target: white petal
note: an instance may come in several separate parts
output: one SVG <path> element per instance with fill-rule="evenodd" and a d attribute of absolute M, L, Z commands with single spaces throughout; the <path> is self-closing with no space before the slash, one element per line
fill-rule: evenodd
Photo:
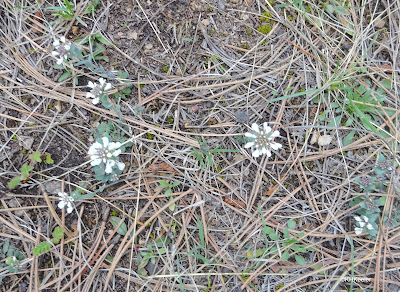
<path fill-rule="evenodd" d="M 117 149 L 121 146 L 121 143 L 117 142 L 113 142 L 109 143 L 108 149 L 110 150 Z"/>
<path fill-rule="evenodd" d="M 259 133 L 259 128 L 257 124 L 255 123 L 253 123 L 251 127 L 252 127 L 252 128 L 255 132 Z"/>
<path fill-rule="evenodd" d="M 93 159 L 91 162 L 91 165 L 94 166 L 99 165 L 102 161 L 102 159 L 100 158 L 95 158 L 97 159 Z"/>
<path fill-rule="evenodd" d="M 363 229 L 358 227 L 356 227 L 355 230 L 356 235 L 360 235 L 362 233 Z"/>
<path fill-rule="evenodd" d="M 358 216 L 354 216 L 354 219 L 359 222 L 363 220 Z"/>
<path fill-rule="evenodd" d="M 58 59 L 56 63 L 59 65 L 61 65 L 63 62 L 63 58 L 59 58 L 61 59 Z"/>
<path fill-rule="evenodd" d="M 112 87 L 110 83 L 107 83 L 104 88 L 104 90 L 108 90 L 112 89 Z"/>
<path fill-rule="evenodd" d="M 73 207 L 71 203 L 68 203 L 67 213 L 71 213 L 73 211 Z"/>
<path fill-rule="evenodd" d="M 245 135 L 246 137 L 253 138 L 257 138 L 257 136 L 249 132 L 246 132 Z"/>
<path fill-rule="evenodd" d="M 121 154 L 121 150 L 119 149 L 116 150 L 111 154 L 116 157 L 120 155 Z"/>
<path fill-rule="evenodd" d="M 270 135 L 270 139 L 271 138 L 279 137 L 280 136 L 280 132 L 279 131 L 275 131 Z"/>
<path fill-rule="evenodd" d="M 282 148 L 282 145 L 279 143 L 271 143 L 270 145 L 272 149 L 277 150 L 280 148 Z"/>
<path fill-rule="evenodd" d="M 268 123 L 264 122 L 263 125 L 264 130 L 266 134 L 270 133 L 272 130 L 270 126 L 268 126 Z"/>
<path fill-rule="evenodd" d="M 267 149 L 267 153 L 266 151 L 267 157 L 271 157 L 272 155 L 271 151 Z"/>
<path fill-rule="evenodd" d="M 103 86 L 106 81 L 104 80 L 106 79 L 100 78 L 99 79 L 99 83 Z"/>
<path fill-rule="evenodd" d="M 97 97 L 93 99 L 92 102 L 94 105 L 98 104 L 100 100 L 99 97 Z"/>
<path fill-rule="evenodd" d="M 266 154 L 268 150 L 266 149 L 268 148 L 264 147 L 261 149 L 262 153 L 262 154 Z"/>
<path fill-rule="evenodd" d="M 255 157 L 259 157 L 261 153 L 260 152 L 257 148 L 254 152 L 253 150 L 252 156 Z"/>
<path fill-rule="evenodd" d="M 53 46 L 57 47 L 60 46 L 60 41 L 57 39 L 55 39 L 53 43 Z"/>
<path fill-rule="evenodd" d="M 61 36 L 60 39 L 61 42 L 65 43 L 66 41 L 66 40 L 65 36 Z"/>
<path fill-rule="evenodd" d="M 62 198 L 64 198 L 68 196 L 68 194 L 63 192 L 59 192 L 58 195 L 59 196 Z"/>
<path fill-rule="evenodd" d="M 103 145 L 104 148 L 108 148 L 109 142 L 109 141 L 108 137 L 102 137 Z"/>
<path fill-rule="evenodd" d="M 112 173 L 112 168 L 115 164 L 115 161 L 111 160 L 108 160 L 106 163 L 105 172 L 109 174 L 110 173 Z"/>
<path fill-rule="evenodd" d="M 117 164 L 118 168 L 122 171 L 125 167 L 125 164 L 122 162 L 117 162 Z"/>
<path fill-rule="evenodd" d="M 56 51 L 52 51 L 51 54 L 54 56 L 56 56 L 60 54 L 60 53 Z"/>
<path fill-rule="evenodd" d="M 360 227 L 364 227 L 366 224 L 365 222 L 359 222 Z"/>
<path fill-rule="evenodd" d="M 368 217 L 364 215 L 361 216 L 364 221 L 367 222 L 369 221 Z"/>
<path fill-rule="evenodd" d="M 245 144 L 244 147 L 245 148 L 249 148 L 253 146 L 254 144 L 254 142 L 249 142 Z"/>
<path fill-rule="evenodd" d="M 101 144 L 97 142 L 95 142 L 95 143 L 91 145 L 88 151 L 89 156 L 90 155 L 97 154 L 99 148 L 102 148 Z"/>
<path fill-rule="evenodd" d="M 60 209 L 62 209 L 66 206 L 66 202 L 62 200 L 62 202 L 61 200 L 58 204 L 58 208 Z"/>
<path fill-rule="evenodd" d="M 372 225 L 369 223 L 368 223 L 366 227 L 368 227 L 366 228 L 370 230 L 374 229 Z"/>
<path fill-rule="evenodd" d="M 91 81 L 89 81 L 87 86 L 93 88 L 96 86 L 95 83 L 94 83 Z"/>
<path fill-rule="evenodd" d="M 86 98 L 95 98 L 95 97 L 91 92 L 87 92 L 86 94 Z"/>
<path fill-rule="evenodd" d="M 64 47 L 65 50 L 69 51 L 70 49 L 70 45 L 69 44 L 65 44 Z"/>

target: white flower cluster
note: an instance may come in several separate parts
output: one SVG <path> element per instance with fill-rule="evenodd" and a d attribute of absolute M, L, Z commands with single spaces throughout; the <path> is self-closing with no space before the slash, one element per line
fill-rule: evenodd
<path fill-rule="evenodd" d="M 74 202 L 74 198 L 73 197 L 68 195 L 67 193 L 59 192 L 58 194 L 60 202 L 58 203 L 58 207 L 59 209 L 63 209 L 66 205 L 67 207 L 67 213 L 71 213 L 73 211 L 73 207 L 72 203 Z"/>
<path fill-rule="evenodd" d="M 363 231 L 364 226 L 365 227 L 369 230 L 375 229 L 373 227 L 369 221 L 368 217 L 364 215 L 360 216 L 362 217 L 356 216 L 354 218 L 360 227 L 355 227 L 355 231 L 356 235 L 360 235 Z"/>
<path fill-rule="evenodd" d="M 91 81 L 88 82 L 88 87 L 93 88 L 90 90 L 91 91 L 86 93 L 86 98 L 93 98 L 92 103 L 95 105 L 99 103 L 100 99 L 100 97 L 106 93 L 106 91 L 110 90 L 112 87 L 110 83 L 106 83 L 106 80 L 102 78 L 99 78 L 99 83 L 94 83 Z"/>
<path fill-rule="evenodd" d="M 91 158 L 91 165 L 94 166 L 99 165 L 104 162 L 105 166 L 105 173 L 110 174 L 113 172 L 112 169 L 115 165 L 122 171 L 125 167 L 125 163 L 118 161 L 118 157 L 121 153 L 121 149 L 118 149 L 121 147 L 121 143 L 117 142 L 109 142 L 109 139 L 106 137 L 102 137 L 102 143 L 96 142 L 90 146 L 88 153 Z"/>
<path fill-rule="evenodd" d="M 279 137 L 280 135 L 279 131 L 273 131 L 272 133 L 272 128 L 265 122 L 261 128 L 254 122 L 252 125 L 253 132 L 248 132 L 244 135 L 252 140 L 243 146 L 246 148 L 254 147 L 255 149 L 252 154 L 253 157 L 258 157 L 263 154 L 267 154 L 268 157 L 271 157 L 271 149 L 277 150 L 283 146 L 279 143 L 273 142 L 274 138 Z"/>
<path fill-rule="evenodd" d="M 59 65 L 63 63 L 68 57 L 68 54 L 71 47 L 70 43 L 65 40 L 67 39 L 63 36 L 59 39 L 55 38 L 54 43 L 53 41 L 54 51 L 52 51 L 52 55 L 58 58 L 57 60 L 57 64 Z"/>

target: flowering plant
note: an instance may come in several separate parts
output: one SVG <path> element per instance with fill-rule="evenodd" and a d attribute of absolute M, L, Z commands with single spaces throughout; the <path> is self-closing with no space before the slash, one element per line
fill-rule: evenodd
<path fill-rule="evenodd" d="M 245 144 L 244 148 L 250 148 L 254 147 L 256 149 L 252 153 L 252 157 L 258 157 L 263 154 L 267 154 L 268 157 L 271 157 L 271 150 L 277 150 L 283 146 L 279 143 L 274 142 L 274 138 L 279 137 L 280 135 L 279 131 L 273 131 L 272 133 L 272 129 L 265 121 L 261 129 L 256 123 L 253 123 L 251 127 L 253 131 L 245 133 L 245 136 L 249 138 L 249 142 Z"/>
<path fill-rule="evenodd" d="M 356 224 L 355 231 L 356 235 L 360 235 L 363 231 L 365 227 L 368 230 L 374 230 L 374 226 L 369 222 L 369 218 L 367 216 L 363 215 L 361 217 L 359 216 L 354 216 L 355 221 L 356 219 Z"/>
<path fill-rule="evenodd" d="M 92 88 L 91 89 L 90 92 L 86 92 L 86 98 L 93 98 L 92 102 L 94 105 L 98 104 L 100 100 L 103 102 L 104 98 L 108 98 L 107 91 L 111 89 L 112 87 L 110 83 L 106 83 L 106 80 L 102 78 L 99 78 L 99 83 L 94 83 L 91 81 L 88 82 L 88 87 Z"/>
<path fill-rule="evenodd" d="M 68 195 L 68 194 L 63 192 L 59 192 L 58 195 L 59 197 L 60 195 L 58 206 L 59 209 L 63 209 L 66 205 L 67 207 L 67 213 L 71 213 L 73 210 L 73 206 L 72 204 L 75 200 L 76 199 L 72 196 Z"/>
<path fill-rule="evenodd" d="M 96 179 L 101 181 L 106 182 L 110 180 L 115 180 L 117 176 L 121 174 L 125 167 L 124 163 L 119 161 L 118 157 L 125 148 L 120 142 L 110 142 L 108 134 L 103 137 L 98 139 L 95 143 L 90 146 L 88 153 L 91 159 L 91 165 L 94 166 L 94 170 L 96 175 Z"/>
<path fill-rule="evenodd" d="M 54 43 L 53 41 L 54 50 L 52 51 L 52 55 L 58 58 L 57 60 L 57 64 L 60 65 L 65 61 L 63 60 L 67 60 L 69 52 L 71 48 L 71 46 L 69 42 L 67 42 L 65 37 L 61 35 L 60 39 L 55 38 Z"/>

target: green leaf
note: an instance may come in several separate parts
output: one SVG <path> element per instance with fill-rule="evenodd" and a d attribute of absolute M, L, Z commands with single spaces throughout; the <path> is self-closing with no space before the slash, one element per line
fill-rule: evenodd
<path fill-rule="evenodd" d="M 351 143 L 354 136 L 356 132 L 357 131 L 353 130 L 343 139 L 343 146 L 346 146 L 350 144 Z"/>
<path fill-rule="evenodd" d="M 42 242 L 36 246 L 33 250 L 33 254 L 34 256 L 38 256 L 51 250 L 52 245 L 46 241 L 44 242 Z"/>
<path fill-rule="evenodd" d="M 16 188 L 19 183 L 20 183 L 21 179 L 20 177 L 16 177 L 14 178 L 10 181 L 8 185 L 9 189 L 13 189 Z"/>
<path fill-rule="evenodd" d="M 284 238 L 286 239 L 290 238 L 290 233 L 288 228 L 284 228 L 283 230 Z"/>
<path fill-rule="evenodd" d="M 292 245 L 290 248 L 294 251 L 299 252 L 307 252 L 306 248 L 296 245 Z"/>
<path fill-rule="evenodd" d="M 53 164 L 54 162 L 55 161 L 51 158 L 51 154 L 48 154 L 47 152 L 46 157 L 46 163 L 49 164 Z"/>
<path fill-rule="evenodd" d="M 163 180 L 160 180 L 159 182 L 161 186 L 163 186 L 165 188 L 170 188 L 170 187 L 169 183 Z"/>
<path fill-rule="evenodd" d="M 117 228 L 117 233 L 123 236 L 126 235 L 126 234 L 128 230 L 126 225 L 123 221 L 122 223 L 118 229 Z M 122 219 L 118 217 L 112 216 L 110 219 L 110 221 L 114 228 L 116 228 L 118 226 Z"/>
<path fill-rule="evenodd" d="M 386 79 L 381 82 L 381 83 L 385 88 L 390 89 L 391 89 L 392 84 L 392 80 L 390 79 Z"/>
<path fill-rule="evenodd" d="M 58 82 L 62 82 L 68 78 L 72 73 L 72 71 L 70 70 L 68 70 L 59 77 Z"/>
<path fill-rule="evenodd" d="M 257 258 L 263 256 L 264 254 L 267 250 L 267 248 L 261 248 L 263 249 L 259 249 L 247 252 L 247 254 L 246 254 L 249 259 Z"/>
<path fill-rule="evenodd" d="M 180 183 L 179 181 L 174 181 L 171 186 L 172 187 L 178 186 Z"/>
<path fill-rule="evenodd" d="M 77 15 L 76 20 L 80 23 L 85 27 L 87 27 L 87 24 L 78 16 Z"/>
<path fill-rule="evenodd" d="M 269 234 L 269 238 L 270 236 L 271 240 L 278 241 L 279 240 L 279 236 L 274 232 L 270 233 Z"/>
<path fill-rule="evenodd" d="M 284 96 L 283 96 L 269 100 L 265 101 L 269 103 L 270 103 L 286 99 L 299 96 L 306 95 L 308 94 L 309 95 L 323 91 L 322 87 L 321 89 L 314 89 L 302 92 L 299 92 L 292 94 Z"/>
<path fill-rule="evenodd" d="M 205 247 L 205 241 L 204 232 L 203 223 L 196 214 L 199 231 L 199 234 L 201 242 L 201 246 L 204 247 Z"/>
<path fill-rule="evenodd" d="M 40 158 L 41 154 L 39 151 L 36 151 L 34 154 L 29 157 L 30 159 L 40 163 L 41 161 L 42 163 L 42 159 Z"/>
<path fill-rule="evenodd" d="M 21 168 L 21 180 L 26 180 L 29 176 L 29 171 L 33 170 L 33 166 L 28 165 L 24 164 Z"/>
<path fill-rule="evenodd" d="M 64 66 L 60 64 L 56 64 L 52 66 L 54 67 L 52 68 L 57 69 L 62 69 L 60 70 L 64 69 Z"/>
<path fill-rule="evenodd" d="M 98 34 L 95 35 L 95 36 L 97 40 L 106 45 L 110 45 L 110 44 L 102 35 Z"/>
<path fill-rule="evenodd" d="M 283 261 L 287 261 L 289 259 L 290 255 L 289 251 L 288 250 L 287 248 L 282 254 L 282 257 L 281 257 Z"/>
<path fill-rule="evenodd" d="M 296 224 L 295 221 L 291 220 L 290 219 L 287 223 L 289 229 L 293 230 L 294 229 Z"/>
<path fill-rule="evenodd" d="M 295 257 L 296 262 L 300 265 L 305 265 L 306 263 L 306 261 L 303 256 L 298 255 L 294 255 Z"/>
<path fill-rule="evenodd" d="M 169 209 L 173 212 L 175 209 L 176 204 L 174 203 L 173 203 L 169 205 Z M 173 199 L 171 196 L 169 200 L 170 202 L 173 201 Z"/>
<path fill-rule="evenodd" d="M 52 233 L 53 238 L 51 239 L 53 240 L 51 240 L 53 244 L 58 244 L 61 239 L 63 238 L 65 229 L 64 228 L 56 227 Z"/>
<path fill-rule="evenodd" d="M 199 254 L 196 254 L 192 256 L 199 259 L 200 259 L 206 264 L 211 264 L 211 261 L 207 259 L 203 256 Z"/>
<path fill-rule="evenodd" d="M 271 227 L 267 226 L 265 227 L 264 227 L 265 229 L 265 233 L 266 231 L 271 239 L 272 240 L 279 240 L 279 237 Z"/>

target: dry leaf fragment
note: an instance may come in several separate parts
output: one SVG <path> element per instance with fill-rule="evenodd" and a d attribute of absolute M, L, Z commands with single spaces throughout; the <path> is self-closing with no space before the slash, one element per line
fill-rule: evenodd
<path fill-rule="evenodd" d="M 314 130 L 313 133 L 312 138 L 311 136 L 310 144 L 314 144 L 317 143 L 319 136 L 319 134 L 317 130 Z"/>
<path fill-rule="evenodd" d="M 75 35 L 78 35 L 79 33 L 79 27 L 77 26 L 72 26 L 71 30 L 73 31 L 71 32 Z"/>
<path fill-rule="evenodd" d="M 21 146 L 26 150 L 30 150 L 33 144 L 34 140 L 34 139 L 29 136 L 19 136 L 19 146 Z"/>
<path fill-rule="evenodd" d="M 224 199 L 225 203 L 226 203 L 234 207 L 239 208 L 245 208 L 246 206 L 247 205 L 243 202 L 236 199 L 234 199 L 228 196 L 227 195 Z"/>
<path fill-rule="evenodd" d="M 35 33 L 42 33 L 42 29 L 41 24 L 43 21 L 43 14 L 41 12 L 37 11 L 34 16 L 32 22 L 32 31 Z"/>
<path fill-rule="evenodd" d="M 326 146 L 330 144 L 332 142 L 333 138 L 331 135 L 328 135 L 327 134 L 320 136 L 318 139 L 318 145 L 321 146 Z"/>
<path fill-rule="evenodd" d="M 172 172 L 176 172 L 176 170 L 167 163 L 166 162 L 163 162 L 159 163 L 154 163 L 149 166 L 148 169 L 149 170 L 153 172 L 168 171 Z"/>

